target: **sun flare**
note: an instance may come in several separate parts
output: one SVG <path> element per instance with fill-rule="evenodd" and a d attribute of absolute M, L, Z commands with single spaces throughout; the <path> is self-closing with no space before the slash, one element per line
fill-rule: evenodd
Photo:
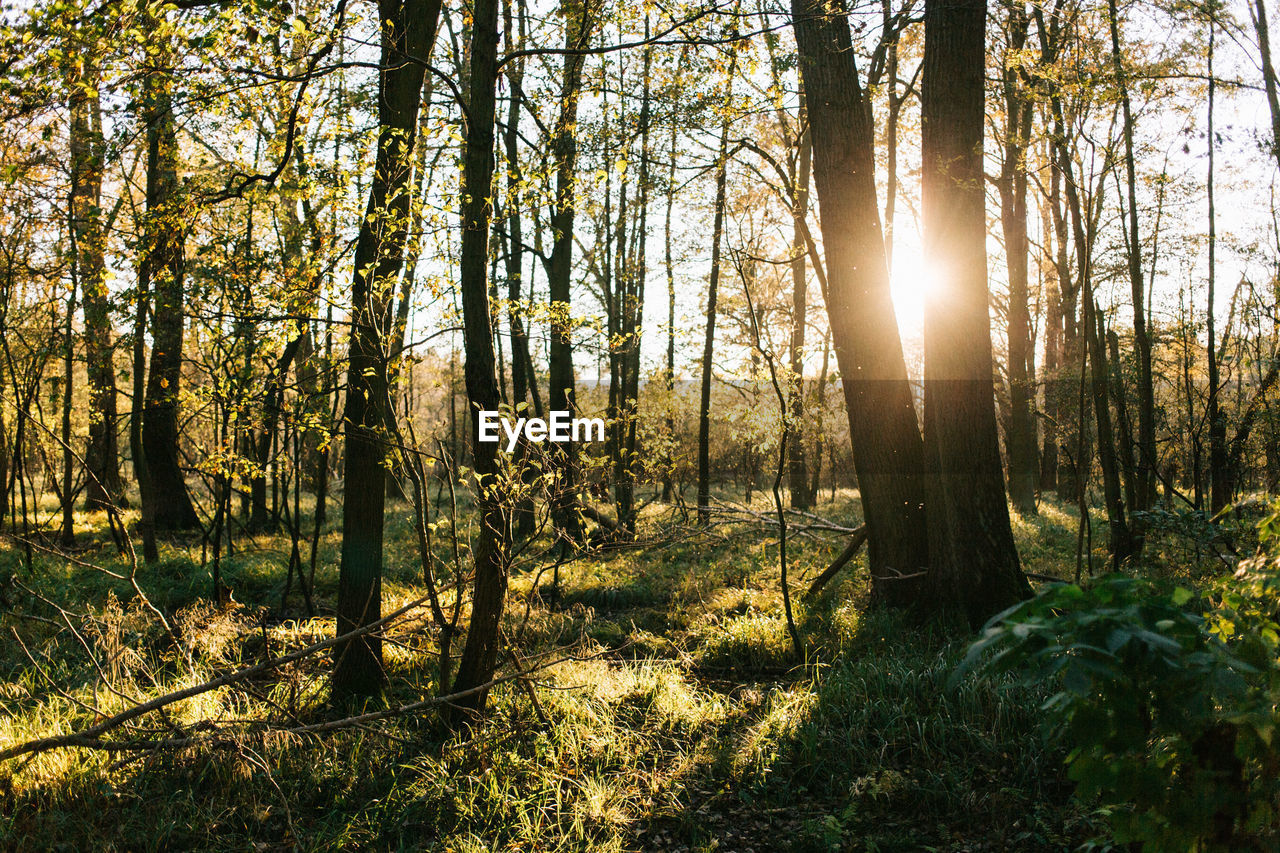
<path fill-rule="evenodd" d="M 937 277 L 918 249 L 903 248 L 895 252 L 890 280 L 892 298 L 899 328 L 903 335 L 909 337 L 918 337 L 922 332 L 924 309 L 931 296 L 936 294 L 938 283 Z"/>

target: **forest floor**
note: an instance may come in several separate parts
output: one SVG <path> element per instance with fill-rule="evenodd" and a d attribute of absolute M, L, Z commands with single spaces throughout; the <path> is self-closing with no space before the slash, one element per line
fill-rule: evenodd
<path fill-rule="evenodd" d="M 489 718 L 466 739 L 448 733 L 432 710 L 324 734 L 286 735 L 251 729 L 216 747 L 127 752 L 63 749 L 0 764 L 0 848 L 11 850 L 275 850 L 606 851 L 1067 850 L 1104 836 L 1102 817 L 1072 796 L 1059 751 L 1041 732 L 1039 709 L 1048 688 L 980 674 L 946 684 L 973 633 L 920 626 L 894 614 L 866 610 L 866 566 L 860 557 L 807 606 L 794 595 L 805 660 L 796 660 L 783 616 L 776 531 L 748 517 L 699 534 L 668 507 L 653 503 L 640 520 L 639 545 L 608 550 L 566 562 L 556 590 L 543 561 L 532 546 L 514 568 L 505 630 L 523 665 L 568 653 L 574 658 L 537 671 L 535 689 L 513 682 L 493 690 Z M 198 543 L 165 542 L 160 563 L 138 572 L 139 585 L 175 625 L 191 655 L 180 655 L 124 582 L 85 565 L 91 562 L 127 575 L 100 514 L 82 516 L 76 560 L 37 551 L 29 571 L 20 548 L 0 549 L 0 747 L 82 728 L 129 705 L 331 636 L 332 616 L 305 617 L 295 593 L 285 620 L 278 613 L 291 540 L 283 535 L 248 537 L 222 567 L 236 602 L 221 610 L 209 603 L 209 552 Z M 261 718 L 310 723 L 335 716 L 326 703 L 326 657 L 315 655 L 237 689 L 218 689 L 169 707 L 168 731 L 200 731 L 202 720 Z M 1071 507 L 1047 499 L 1037 515 L 1013 522 L 1027 570 L 1069 579 L 1076 568 L 1077 516 Z M 435 648 L 423 616 L 398 626 L 385 646 L 390 682 L 386 703 L 408 703 L 436 692 Z M 383 612 L 422 595 L 421 568 L 407 505 L 391 505 Z M 1173 523 L 1168 534 L 1148 544 L 1152 572 L 1212 571 L 1213 557 Z M 801 592 L 843 546 L 838 537 L 814 532 L 790 537 L 792 587 Z M 321 539 L 315 601 L 323 615 L 336 595 L 339 530 L 334 517 Z M 856 493 L 842 492 L 816 509 L 822 517 L 850 526 L 858 522 Z M 447 517 L 434 528 L 442 567 L 453 561 Z M 1105 526 L 1094 520 L 1095 561 L 1105 562 Z M 753 509 L 768 514 L 770 497 L 758 495 Z"/>

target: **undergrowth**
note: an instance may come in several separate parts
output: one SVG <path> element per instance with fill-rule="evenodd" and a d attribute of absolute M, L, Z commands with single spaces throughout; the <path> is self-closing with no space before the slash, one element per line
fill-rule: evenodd
<path fill-rule="evenodd" d="M 489 717 L 466 741 L 443 729 L 433 712 L 323 735 L 250 734 L 218 747 L 133 753 L 63 750 L 0 765 L 0 846 L 6 849 L 592 851 L 1066 850 L 1104 836 L 1104 822 L 1072 797 L 1061 753 L 1041 736 L 1037 721 L 1048 690 L 1005 675 L 973 673 L 952 689 L 946 684 L 971 637 L 922 627 L 899 615 L 866 610 L 865 564 L 859 558 L 815 600 L 796 609 L 806 653 L 797 661 L 781 615 L 776 538 L 758 526 L 721 525 L 711 534 L 671 539 L 669 509 L 652 505 L 641 519 L 640 539 L 663 540 L 649 548 L 608 550 L 563 564 L 556 588 L 548 571 L 533 591 L 536 564 L 513 575 L 506 630 L 526 658 L 569 649 L 575 657 L 537 674 L 537 707 L 518 683 L 495 689 Z M 323 535 L 315 591 L 321 614 L 306 618 L 296 594 L 286 614 L 276 613 L 288 554 L 288 537 L 263 535 L 222 565 L 237 602 L 222 610 L 208 603 L 208 569 L 198 544 L 167 543 L 161 564 L 143 570 L 138 583 L 172 619 L 190 655 L 181 654 L 132 597 L 128 585 L 54 556 L 37 556 L 30 574 L 17 558 L 8 570 L 22 585 L 74 611 L 94 627 L 91 649 L 77 648 L 59 629 L 57 612 L 13 586 L 6 588 L 0 629 L 25 641 L 0 645 L 0 746 L 89 725 L 101 713 L 331 635 L 338 538 L 332 526 Z M 212 715 L 255 717 L 286 707 L 302 722 L 327 719 L 324 658 L 296 662 L 243 691 L 214 691 L 173 707 L 177 725 Z M 1067 577 L 1074 568 L 1076 519 L 1071 507 L 1046 502 L 1039 517 L 1014 522 L 1030 570 Z M 404 628 L 387 648 L 391 703 L 414 701 L 438 689 L 434 644 L 420 622 Z M 408 509 L 400 508 L 388 529 L 387 610 L 422 593 Z M 793 537 L 790 550 L 797 594 L 841 548 L 837 539 Z M 82 537 L 99 543 L 78 557 L 122 570 L 99 518 L 83 517 Z M 819 512 L 844 524 L 857 523 L 856 496 L 845 492 Z M 445 519 L 437 531 L 441 565 L 451 564 Z"/>

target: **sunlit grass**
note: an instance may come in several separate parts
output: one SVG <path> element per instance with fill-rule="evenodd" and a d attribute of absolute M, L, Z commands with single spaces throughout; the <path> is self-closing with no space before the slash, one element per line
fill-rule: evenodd
<path fill-rule="evenodd" d="M 971 680 L 952 692 L 944 683 L 966 639 L 923 630 L 898 616 L 864 612 L 866 563 L 855 560 L 811 607 L 796 603 L 806 657 L 797 661 L 782 615 L 774 534 L 746 524 L 650 550 L 616 550 L 563 565 L 558 597 L 546 572 L 534 596 L 532 571 L 513 575 L 505 628 L 529 657 L 571 648 L 579 656 L 537 674 L 540 715 L 517 683 L 494 690 L 490 719 L 466 742 L 441 729 L 431 712 L 323 736 L 251 736 L 221 749 L 162 752 L 123 762 L 118 755 L 62 750 L 0 767 L 0 848 L 251 849 L 255 844 L 302 849 L 544 850 L 735 849 L 716 835 L 728 825 L 759 850 L 913 849 L 927 843 L 947 850 L 997 836 L 1008 850 L 1067 847 L 1098 831 L 1069 798 L 1058 760 L 1034 733 L 1040 694 L 999 680 Z M 111 684 L 129 696 L 152 696 L 332 635 L 338 537 L 333 517 L 321 542 L 314 617 L 305 614 L 297 588 L 283 620 L 277 609 L 289 547 L 284 533 L 262 534 L 222 563 L 237 603 L 226 610 L 208 604 L 209 567 L 198 543 L 162 542 L 162 561 L 139 574 L 139 583 L 171 617 L 190 653 L 190 663 L 154 626 L 130 599 L 129 585 L 45 556 L 30 584 L 99 618 L 91 643 L 97 661 L 115 660 Z M 326 715 L 325 657 L 284 668 L 249 692 L 217 690 L 172 707 L 179 726 L 210 718 L 267 716 L 279 705 L 314 721 Z M 85 727 L 96 715 L 60 695 L 14 648 L 0 650 L 0 745 Z M 106 714 L 125 705 L 103 683 L 85 651 L 49 626 L 5 616 L 2 628 L 16 627 L 36 652 L 56 662 L 47 674 L 73 698 Z M 412 701 L 437 690 L 435 647 L 422 623 L 414 623 L 384 647 L 392 684 L 388 702 Z M 1063 570 L 1075 556 L 1072 508 L 1044 502 L 1039 517 L 1015 520 L 1016 535 L 1033 568 Z M 407 513 L 397 509 L 389 534 L 384 613 L 423 594 L 421 567 Z M 791 544 L 796 576 L 822 568 L 840 545 L 797 537 Z M 817 511 L 848 526 L 857 523 L 856 493 L 843 492 Z M 647 508 L 640 535 L 660 537 L 671 523 L 665 507 Z M 87 558 L 122 566 L 107 537 Z M 447 532 L 437 537 L 439 571 L 452 571 Z"/>

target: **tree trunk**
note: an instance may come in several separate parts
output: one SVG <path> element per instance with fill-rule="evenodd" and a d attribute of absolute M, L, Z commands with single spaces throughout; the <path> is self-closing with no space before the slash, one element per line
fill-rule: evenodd
<path fill-rule="evenodd" d="M 1220 402 L 1221 383 L 1217 348 L 1215 302 L 1216 290 L 1216 230 L 1214 168 L 1215 162 L 1214 113 L 1216 89 L 1214 74 L 1215 26 L 1211 16 L 1209 22 L 1208 65 L 1208 111 L 1207 126 L 1208 148 L 1207 202 L 1208 208 L 1208 267 L 1207 310 L 1208 408 L 1207 415 L 1210 449 L 1210 513 L 1215 515 L 1232 500 L 1232 478 L 1227 470 L 1228 465 L 1225 417 Z"/>
<path fill-rule="evenodd" d="M 534 413 L 539 417 L 543 416 L 542 400 L 538 388 L 521 307 L 523 276 L 524 250 L 521 208 L 525 202 L 521 190 L 523 178 L 520 170 L 518 136 L 525 61 L 522 57 L 509 63 L 506 72 L 510 87 L 504 144 L 507 167 L 507 186 L 508 200 L 506 270 L 508 287 L 507 291 L 511 354 L 512 405 L 516 406 L 532 397 Z M 512 17 L 510 13 L 511 0 L 503 5 L 505 35 L 509 47 L 515 47 Z M 525 44 L 525 24 L 522 4 L 519 25 L 519 45 Z"/>
<path fill-rule="evenodd" d="M 618 528 L 626 536 L 634 535 L 636 524 L 634 502 L 635 470 L 639 462 L 637 451 L 641 354 L 647 262 L 646 251 L 648 236 L 647 220 L 650 188 L 650 167 L 651 79 L 652 51 L 646 47 L 643 58 L 641 110 L 639 114 L 640 132 L 640 159 L 636 221 L 633 231 L 633 246 L 623 279 L 627 286 L 622 295 L 625 349 L 622 354 L 621 425 L 618 474 L 616 480 L 616 504 Z"/>
<path fill-rule="evenodd" d="M 379 137 L 367 209 L 356 243 L 352 284 L 352 320 L 343 428 L 345 432 L 343 528 L 337 611 L 337 634 L 341 636 L 381 618 L 381 588 L 385 486 L 383 431 L 388 414 L 388 332 L 392 327 L 392 289 L 402 265 L 411 203 L 408 190 L 424 71 L 418 62 L 404 62 L 404 56 L 427 57 L 434 41 L 440 8 L 440 0 L 380 0 L 379 13 L 383 24 L 379 87 Z M 335 647 L 332 692 L 337 700 L 376 695 L 385 683 L 379 636 L 368 634 Z"/>
<path fill-rule="evenodd" d="M 1054 237 L 1052 218 L 1046 198 L 1042 211 L 1044 246 L 1040 262 L 1045 274 L 1044 299 L 1046 304 L 1044 328 L 1045 348 L 1043 370 L 1044 383 L 1043 406 L 1044 417 L 1040 461 L 1039 487 L 1042 493 L 1058 490 L 1058 443 L 1060 434 L 1059 423 L 1062 413 L 1059 372 L 1061 368 L 1063 327 L 1062 297 L 1060 292 L 1058 267 L 1054 259 L 1052 244 Z"/>
<path fill-rule="evenodd" d="M 718 148 L 715 178 L 716 189 L 714 206 L 711 261 L 707 295 L 704 345 L 702 354 L 697 455 L 698 480 L 697 485 L 697 503 L 698 523 L 705 527 L 710 521 L 710 415 L 714 344 L 724 219 L 726 201 L 729 122 L 726 112 Z M 736 53 L 726 83 L 726 102 L 730 99 L 732 91 L 732 79 L 736 65 Z"/>
<path fill-rule="evenodd" d="M 477 478 L 477 503 L 480 525 L 473 552 L 475 567 L 470 626 L 453 690 L 465 691 L 490 681 L 496 668 L 501 622 L 506 593 L 510 535 L 509 516 L 498 475 L 498 444 L 478 441 L 481 410 L 497 410 L 500 401 L 495 362 L 487 276 L 494 156 L 495 97 L 497 78 L 498 0 L 477 0 L 474 4 L 470 67 L 470 91 L 463 180 L 463 229 L 459 271 L 463 308 L 466 387 L 470 413 L 473 465 Z M 488 691 L 482 691 L 458 701 L 457 707 L 483 713 Z"/>
<path fill-rule="evenodd" d="M 665 378 L 667 395 L 666 430 L 666 457 L 663 461 L 663 483 L 662 502 L 670 502 L 674 496 L 676 455 L 674 451 L 677 439 L 675 417 L 677 400 L 675 388 L 675 343 L 676 299 L 675 268 L 672 242 L 672 215 L 675 191 L 675 165 L 677 154 L 677 127 L 673 121 L 670 130 L 670 160 L 668 169 L 664 226 L 664 262 L 667 285 L 667 311 L 668 315 Z"/>
<path fill-rule="evenodd" d="M 1121 54 L 1118 14 L 1116 0 L 1108 0 L 1108 8 L 1113 67 L 1119 92 L 1123 119 L 1123 133 L 1128 204 L 1127 267 L 1131 287 L 1138 394 L 1138 447 L 1136 492 L 1138 502 L 1133 509 L 1146 510 L 1155 500 L 1155 468 L 1157 461 L 1155 438 L 1155 417 L 1152 372 L 1151 344 L 1147 329 L 1147 311 L 1142 262 L 1142 247 L 1138 223 L 1136 166 L 1133 140 L 1135 123 L 1133 118 L 1127 76 Z"/>
<path fill-rule="evenodd" d="M 143 490 L 152 500 L 150 522 L 156 530 L 189 530 L 200 526 L 178 459 L 178 408 L 181 376 L 184 321 L 185 240 L 188 214 L 179 187 L 176 125 L 172 107 L 173 72 L 166 48 L 161 46 L 151 68 L 147 68 L 145 113 L 147 150 L 145 256 L 143 261 L 152 290 L 151 353 L 141 425 L 141 442 L 150 489 Z"/>
<path fill-rule="evenodd" d="M 1091 293 L 1084 293 L 1084 323 L 1090 355 L 1090 384 L 1096 419 L 1098 456 L 1103 475 L 1104 495 L 1108 517 L 1113 571 L 1118 570 L 1134 551 L 1134 543 L 1125 515 L 1125 505 L 1121 489 L 1107 390 L 1108 371 L 1104 345 L 1105 335 L 1103 321 Z"/>
<path fill-rule="evenodd" d="M 1034 407 L 1035 376 L 1029 366 L 1034 356 L 1029 307 L 1028 278 L 1029 243 L 1027 229 L 1027 156 L 1031 132 L 1032 104 L 1024 89 L 1022 72 L 1016 63 L 1006 62 L 1003 78 L 1005 117 L 1003 161 L 998 182 L 1002 228 L 1004 233 L 1008 278 L 1007 329 L 1007 367 L 1010 408 L 1006 439 L 1009 499 L 1020 514 L 1034 514 L 1038 469 Z M 1011 5 L 1007 26 L 1009 54 L 1020 52 L 1025 45 L 1029 27 L 1029 19 L 1024 8 Z"/>
<path fill-rule="evenodd" d="M 843 2 L 833 9 L 818 0 L 793 0 L 792 8 L 813 149 L 813 173 L 821 215 L 827 274 L 827 307 L 846 403 L 854 461 L 869 535 L 869 560 L 876 599 L 902 605 L 916 600 L 916 585 L 900 578 L 923 570 L 929 562 L 925 525 L 923 448 L 892 301 L 874 177 L 874 139 L 869 101 L 861 85 Z"/>
<path fill-rule="evenodd" d="M 72 174 L 72 220 L 77 252 L 76 262 L 78 283 L 82 295 L 85 330 L 85 353 L 89 394 L 89 439 L 85 455 L 87 480 L 85 487 L 87 509 L 100 509 L 123 501 L 124 493 L 119 464 L 118 421 L 113 344 L 105 266 L 105 238 L 100 207 L 104 149 L 100 102 L 98 95 L 100 72 L 92 60 L 85 58 L 79 62 L 70 97 L 70 151 Z"/>
<path fill-rule="evenodd" d="M 926 1 L 922 96 L 922 176 L 925 253 L 946 283 L 925 308 L 925 440 L 938 467 L 929 509 L 930 584 L 938 608 L 961 607 L 975 626 L 1031 593 L 1013 541 L 1001 468 L 993 392 L 992 359 L 986 267 L 986 223 L 982 150 L 986 0 Z"/>
<path fill-rule="evenodd" d="M 1267 13 L 1264 0 L 1253 0 L 1252 17 L 1258 41 L 1261 64 L 1272 129 L 1271 151 L 1280 165 L 1280 95 L 1277 91 L 1277 77 L 1272 60 L 1269 39 L 1269 26 L 1267 20 Z"/>
<path fill-rule="evenodd" d="M 798 153 L 793 185 L 792 282 L 792 324 L 790 346 L 790 363 L 791 379 L 788 391 L 790 406 L 787 443 L 789 450 L 788 471 L 791 507 L 795 509 L 807 510 L 813 506 L 814 495 L 808 489 L 809 475 L 805 450 L 803 361 L 807 323 L 807 305 L 806 220 L 809 203 L 809 187 L 811 180 L 812 152 L 805 107 L 802 96 L 799 119 L 800 135 L 797 141 Z"/>
<path fill-rule="evenodd" d="M 573 238 L 576 207 L 577 120 L 584 55 L 575 51 L 589 42 L 595 21 L 594 0 L 565 0 L 563 8 L 566 25 L 565 44 L 570 52 L 565 54 L 562 78 L 560 112 L 552 143 L 552 154 L 556 167 L 556 196 L 550 223 L 554 237 L 548 273 L 550 309 L 550 325 L 548 410 L 576 414 L 575 378 L 573 369 L 571 295 Z M 583 534 L 578 513 L 576 447 L 572 441 L 551 445 L 549 456 L 555 477 L 552 487 L 552 516 L 558 531 L 565 541 L 578 542 Z"/>

